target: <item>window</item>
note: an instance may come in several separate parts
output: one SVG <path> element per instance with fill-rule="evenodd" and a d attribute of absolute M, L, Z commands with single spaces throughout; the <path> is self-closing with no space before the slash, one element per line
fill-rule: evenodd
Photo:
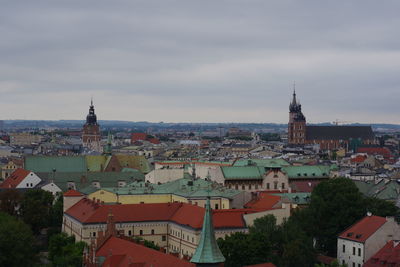
<path fill-rule="evenodd" d="M 251 191 L 252 186 L 250 183 L 249 186 L 248 186 Z"/>
<path fill-rule="evenodd" d="M 353 261 L 352 266 L 355 267 L 355 263 Z"/>
<path fill-rule="evenodd" d="M 164 234 L 162 237 L 162 241 L 166 241 L 166 236 Z"/>
<path fill-rule="evenodd" d="M 278 189 L 278 183 L 276 182 L 274 182 L 274 188 L 275 190 Z"/>
<path fill-rule="evenodd" d="M 139 233 L 141 235 L 143 235 L 143 230 L 140 230 Z"/>
<path fill-rule="evenodd" d="M 282 183 L 282 189 L 285 189 L 285 183 Z"/>
<path fill-rule="evenodd" d="M 93 232 L 92 236 L 95 237 L 96 237 L 96 232 Z"/>
<path fill-rule="evenodd" d="M 357 248 L 353 247 L 353 255 L 356 255 L 356 249 Z"/>
<path fill-rule="evenodd" d="M 358 256 L 361 256 L 361 248 L 358 248 Z"/>
<path fill-rule="evenodd" d="M 245 185 L 242 185 L 242 190 L 245 190 Z"/>
<path fill-rule="evenodd" d="M 153 236 L 155 232 L 154 233 L 154 229 L 153 230 L 152 228 L 151 233 Z"/>
<path fill-rule="evenodd" d="M 192 243 L 194 243 L 194 237 L 192 237 Z"/>
<path fill-rule="evenodd" d="M 132 235 L 132 231 L 130 229 L 128 232 L 129 237 L 130 236 Z"/>
<path fill-rule="evenodd" d="M 269 188 L 270 190 L 270 184 L 268 183 L 266 185 L 268 190 Z"/>
<path fill-rule="evenodd" d="M 217 210 L 219 208 L 218 204 L 215 204 L 215 209 Z"/>
<path fill-rule="evenodd" d="M 235 185 L 235 189 L 238 190 L 238 185 Z"/>
<path fill-rule="evenodd" d="M 255 189 L 258 189 L 258 184 L 256 184 L 255 187 Z"/>
<path fill-rule="evenodd" d="M 345 252 L 345 245 L 343 245 L 342 248 L 342 252 Z"/>

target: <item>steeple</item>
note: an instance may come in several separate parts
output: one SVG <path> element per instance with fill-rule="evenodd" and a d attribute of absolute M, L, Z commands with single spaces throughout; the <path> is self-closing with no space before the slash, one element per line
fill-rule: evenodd
<path fill-rule="evenodd" d="M 108 155 L 112 155 L 112 137 L 110 132 L 108 132 L 108 138 L 106 146 L 105 145 L 103 152 L 104 150 L 103 154 Z"/>
<path fill-rule="evenodd" d="M 192 263 L 196 263 L 197 266 L 219 266 L 219 264 L 225 262 L 225 258 L 222 254 L 219 248 L 215 238 L 213 222 L 212 215 L 212 210 L 210 206 L 210 196 L 207 199 L 205 212 L 200 240 L 195 252 L 191 260 Z"/>
<path fill-rule="evenodd" d="M 91 97 L 91 103 L 89 109 L 89 113 L 86 118 L 86 124 L 91 125 L 97 125 L 97 116 L 96 116 L 94 107 L 93 103 L 93 99 Z"/>

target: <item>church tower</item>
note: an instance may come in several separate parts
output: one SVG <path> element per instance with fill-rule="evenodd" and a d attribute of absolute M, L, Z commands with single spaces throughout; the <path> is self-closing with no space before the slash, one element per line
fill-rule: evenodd
<path fill-rule="evenodd" d="M 301 104 L 297 101 L 296 96 L 295 88 L 294 88 L 292 101 L 289 106 L 289 112 L 288 135 L 288 140 L 289 144 L 305 144 L 306 132 L 306 119 L 301 110 Z"/>
<path fill-rule="evenodd" d="M 91 100 L 91 104 L 89 108 L 89 113 L 86 118 L 86 122 L 83 127 L 82 136 L 83 147 L 88 148 L 93 151 L 102 152 L 101 141 L 101 137 L 99 124 L 97 122 L 97 117 L 95 113 L 93 102 L 93 100 Z"/>

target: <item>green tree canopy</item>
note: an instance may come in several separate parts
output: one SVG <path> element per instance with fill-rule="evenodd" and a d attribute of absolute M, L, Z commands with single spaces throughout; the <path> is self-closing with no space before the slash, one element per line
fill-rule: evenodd
<path fill-rule="evenodd" d="M 75 243 L 75 238 L 64 233 L 62 233 L 53 235 L 50 239 L 49 246 L 49 259 L 53 264 L 54 266 L 61 267 L 65 267 L 82 266 L 83 250 L 85 246 L 85 242 L 79 242 Z"/>
<path fill-rule="evenodd" d="M 7 213 L 13 216 L 17 216 L 18 214 L 18 209 L 20 205 L 22 200 L 22 196 L 21 195 L 17 190 L 13 189 L 8 189 L 1 192 L 0 193 L 0 211 L 6 212 Z"/>
<path fill-rule="evenodd" d="M 34 248 L 34 238 L 31 231 L 27 225 L 21 221 L 5 213 L 0 212 L 0 266 L 16 267 L 23 266 L 31 266 L 37 263 L 38 259 L 36 256 L 36 252 Z"/>
<path fill-rule="evenodd" d="M 34 233 L 38 233 L 42 229 L 50 225 L 51 218 L 51 214 L 53 202 L 53 195 L 49 192 L 39 189 L 33 189 L 27 191 L 24 195 L 21 205 L 21 212 L 22 218 L 24 222 L 30 225 Z"/>

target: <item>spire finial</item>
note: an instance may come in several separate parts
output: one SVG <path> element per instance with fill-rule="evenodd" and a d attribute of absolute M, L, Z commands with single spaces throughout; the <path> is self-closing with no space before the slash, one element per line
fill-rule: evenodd
<path fill-rule="evenodd" d="M 93 97 L 91 97 L 91 106 L 93 106 Z"/>
<path fill-rule="evenodd" d="M 294 80 L 293 87 L 293 94 L 296 95 L 296 90 L 295 92 L 296 87 L 295 89 L 296 85 L 296 83 Z"/>

